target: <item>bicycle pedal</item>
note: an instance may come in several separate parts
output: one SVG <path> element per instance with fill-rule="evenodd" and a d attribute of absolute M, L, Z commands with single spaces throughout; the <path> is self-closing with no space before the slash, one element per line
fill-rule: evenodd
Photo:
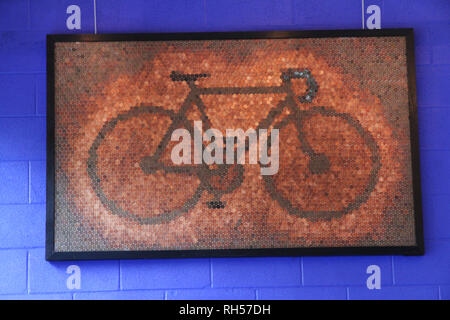
<path fill-rule="evenodd" d="M 210 201 L 205 204 L 211 209 L 221 209 L 225 208 L 226 204 L 225 202 L 219 201 Z"/>

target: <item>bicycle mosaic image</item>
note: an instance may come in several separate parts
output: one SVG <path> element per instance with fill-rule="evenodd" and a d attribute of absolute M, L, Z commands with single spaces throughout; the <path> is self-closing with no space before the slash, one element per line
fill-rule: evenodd
<path fill-rule="evenodd" d="M 55 252 L 99 251 L 346 247 L 411 246 L 416 245 L 405 37 L 360 37 L 163 41 L 55 42 Z M 181 137 L 173 132 L 181 132 L 190 139 L 180 148 Z M 173 161 L 174 152 L 184 161 Z M 276 169 L 265 175 L 266 168 Z"/>

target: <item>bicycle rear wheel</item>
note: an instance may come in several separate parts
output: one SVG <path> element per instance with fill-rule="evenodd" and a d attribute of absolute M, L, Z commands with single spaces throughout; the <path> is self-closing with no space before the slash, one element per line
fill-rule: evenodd
<path fill-rule="evenodd" d="M 110 213 L 123 217 L 132 219 L 141 224 L 156 224 L 169 222 L 196 205 L 200 198 L 203 191 L 203 185 L 196 172 L 195 168 L 191 166 L 177 166 L 176 170 L 168 170 L 174 167 L 170 157 L 171 141 L 166 145 L 154 162 L 155 166 L 150 174 L 143 171 L 140 164 L 146 156 L 156 154 L 163 138 L 175 117 L 174 112 L 153 106 L 134 107 L 110 120 L 105 122 L 95 139 L 89 150 L 89 157 L 87 161 L 87 170 L 95 193 Z M 190 128 L 188 121 L 179 120 L 178 128 Z"/>

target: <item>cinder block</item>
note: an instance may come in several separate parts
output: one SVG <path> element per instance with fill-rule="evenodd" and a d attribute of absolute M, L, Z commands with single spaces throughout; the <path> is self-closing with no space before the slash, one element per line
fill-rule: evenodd
<path fill-rule="evenodd" d="M 366 288 L 362 287 L 349 287 L 349 299 L 352 300 L 437 300 L 439 297 L 438 287 L 426 286 L 396 286 L 392 287 L 383 287 L 378 290 L 370 290 Z"/>
<path fill-rule="evenodd" d="M 110 32 L 176 32 L 199 31 L 205 31 L 204 22 L 204 0 L 178 0 L 168 1 L 160 0 L 156 1 L 134 0 L 97 0 L 97 23 L 98 31 L 103 33 Z"/>
<path fill-rule="evenodd" d="M 128 290 L 131 289 L 149 289 L 172 288 L 202 288 L 210 286 L 210 268 L 209 259 L 175 259 L 161 260 L 131 260 L 121 261 L 121 279 L 122 289 Z"/>
<path fill-rule="evenodd" d="M 243 1 L 235 0 L 227 1 L 213 0 L 206 2 L 206 16 L 207 26 L 217 31 L 234 30 L 268 30 L 273 29 L 276 25 L 276 29 L 282 28 L 282 26 L 290 26 L 293 22 L 293 18 L 292 5 L 290 0 L 281 0 L 277 1 L 265 0 L 257 0 Z"/>
<path fill-rule="evenodd" d="M 160 291 L 154 290 L 151 291 L 147 290 L 138 290 L 136 291 L 124 291 L 102 292 L 97 292 L 75 293 L 74 296 L 74 300 L 164 300 L 164 291 Z"/>
<path fill-rule="evenodd" d="M 440 286 L 440 299 L 443 300 L 450 300 L 450 286 Z"/>
<path fill-rule="evenodd" d="M 18 248 L 41 247 L 45 247 L 45 205 L 0 205 L 0 248 Z"/>
<path fill-rule="evenodd" d="M 444 21 L 440 21 L 436 20 L 430 23 L 425 24 L 429 34 L 429 45 L 433 47 L 440 46 L 448 46 L 450 42 L 450 21 L 448 12 L 450 12 L 450 9 L 447 9 L 447 19 Z M 450 2 L 446 1 L 448 7 L 450 7 Z M 449 53 L 447 52 L 446 56 L 448 57 Z"/>
<path fill-rule="evenodd" d="M 1 137 L 0 150 L 0 160 L 44 160 L 46 157 L 46 119 L 41 117 L 37 117 L 35 118 L 0 118 Z"/>
<path fill-rule="evenodd" d="M 36 75 L 36 110 L 37 114 L 42 115 L 46 115 L 47 107 L 47 85 L 46 74 L 38 74 L 40 75 Z"/>
<path fill-rule="evenodd" d="M 346 287 L 300 287 L 298 288 L 272 288 L 258 289 L 258 299 L 261 300 L 346 300 L 347 296 Z"/>
<path fill-rule="evenodd" d="M 60 34 L 63 33 L 94 33 L 94 0 L 41 0 L 39 1 L 30 1 L 30 7 L 31 29 L 34 30 L 44 31 L 46 33 Z M 72 10 L 68 15 L 67 8 L 72 5 L 76 5 L 80 8 L 81 22 L 81 29 L 68 29 L 66 25 L 67 18 L 69 18 L 72 14 Z"/>
<path fill-rule="evenodd" d="M 170 300 L 255 300 L 255 290 L 251 289 L 196 289 L 192 290 L 187 290 L 167 291 L 167 299 Z"/>
<path fill-rule="evenodd" d="M 12 295 L 0 295 L 0 300 L 72 300 L 72 294 L 68 293 L 64 293 L 60 294 L 34 294 Z"/>
<path fill-rule="evenodd" d="M 30 250 L 29 261 L 29 293 L 73 292 L 82 291 L 94 291 L 119 290 L 119 261 L 77 261 L 49 262 L 45 261 L 44 249 L 34 249 Z M 66 272 L 69 265 L 75 265 L 79 267 L 81 272 L 81 289 L 71 289 L 67 288 L 67 280 L 70 275 Z"/>
<path fill-rule="evenodd" d="M 212 259 L 212 275 L 213 287 L 270 287 L 293 286 L 299 286 L 301 283 L 301 273 L 300 258 L 286 258 L 228 258 Z"/>
<path fill-rule="evenodd" d="M 14 161 L 10 162 L 0 162 L 0 204 L 11 204 L 28 203 L 28 163 L 23 161 L 19 162 Z"/>
<path fill-rule="evenodd" d="M 420 107 L 424 106 L 441 107 L 450 107 L 450 90 L 447 89 L 450 87 L 450 65 L 446 65 L 438 66 L 430 65 L 428 66 L 419 66 L 416 68 L 417 98 L 418 106 Z"/>
<path fill-rule="evenodd" d="M 432 107 L 423 107 L 418 110 L 419 127 L 420 149 L 434 149 L 432 150 L 441 149 L 450 149 L 450 131 L 447 126 L 450 122 L 450 108 L 446 107 L 440 107 L 436 108 Z"/>
<path fill-rule="evenodd" d="M 42 72 L 42 73 L 46 71 L 46 38 L 45 33 L 33 31 L 5 31 L 0 33 L 0 61 L 3 61 L 0 65 L 0 72 Z"/>
<path fill-rule="evenodd" d="M 415 46 L 415 64 L 418 65 L 426 65 L 431 63 L 432 55 L 432 51 L 430 47 L 426 46 Z"/>
<path fill-rule="evenodd" d="M 0 31 L 21 30 L 26 30 L 28 27 L 28 0 L 17 0 L 13 1 L 0 1 Z"/>
<path fill-rule="evenodd" d="M 450 238 L 450 213 L 450 195 L 432 195 L 424 194 L 422 203 L 423 207 L 424 233 L 425 239 L 437 239 Z"/>
<path fill-rule="evenodd" d="M 367 278 L 371 275 L 366 272 L 369 265 L 378 265 L 381 270 L 381 281 L 382 285 L 388 285 L 392 284 L 392 258 L 387 256 L 376 256 L 370 257 L 362 256 L 356 257 L 303 257 L 304 286 L 308 286 L 326 286 L 361 285 L 366 285 Z"/>
<path fill-rule="evenodd" d="M 421 1 L 399 0 L 394 1 L 384 1 L 383 18 L 391 23 L 407 24 L 416 21 L 420 22 L 443 21 L 448 21 L 448 12 L 450 12 L 450 4 L 448 1 L 436 0 Z"/>
<path fill-rule="evenodd" d="M 0 294 L 11 294 L 26 293 L 27 285 L 26 281 L 27 271 L 27 250 L 0 250 Z"/>
<path fill-rule="evenodd" d="M 442 44 L 444 45 L 438 45 L 433 47 L 432 50 L 432 60 L 433 64 L 450 64 L 450 45 L 446 45 Z M 449 41 L 446 43 L 450 43 L 450 39 Z"/>
<path fill-rule="evenodd" d="M 425 243 L 425 256 L 411 256 L 413 257 L 403 256 L 394 256 L 394 267 L 395 285 L 429 285 L 450 284 L 450 240 L 427 240 Z"/>
<path fill-rule="evenodd" d="M 303 0 L 293 0 L 295 25 L 300 26 L 306 25 L 313 26 L 325 26 L 329 29 L 360 29 L 362 26 L 362 15 L 361 2 L 357 0 L 343 0 L 338 2 L 330 0 L 322 1 L 320 3 Z"/>
<path fill-rule="evenodd" d="M 32 203 L 46 203 L 46 162 L 42 161 L 31 161 L 30 164 L 30 199 Z"/>
<path fill-rule="evenodd" d="M 35 113 L 35 80 L 33 75 L 21 74 L 0 74 L 0 116 L 23 115 L 31 115 Z"/>
<path fill-rule="evenodd" d="M 448 160 L 450 156 L 450 150 L 422 150 L 420 153 L 421 164 L 420 162 L 421 170 L 422 194 L 439 194 L 446 193 L 450 188 L 450 163 Z"/>

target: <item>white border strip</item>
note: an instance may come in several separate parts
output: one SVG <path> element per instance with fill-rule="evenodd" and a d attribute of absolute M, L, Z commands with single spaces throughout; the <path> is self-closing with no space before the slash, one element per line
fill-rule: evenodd
<path fill-rule="evenodd" d="M 96 0 L 93 0 L 94 10 L 94 33 L 97 34 L 97 24 L 96 19 L 97 21 L 96 17 L 97 19 L 96 14 Z"/>

